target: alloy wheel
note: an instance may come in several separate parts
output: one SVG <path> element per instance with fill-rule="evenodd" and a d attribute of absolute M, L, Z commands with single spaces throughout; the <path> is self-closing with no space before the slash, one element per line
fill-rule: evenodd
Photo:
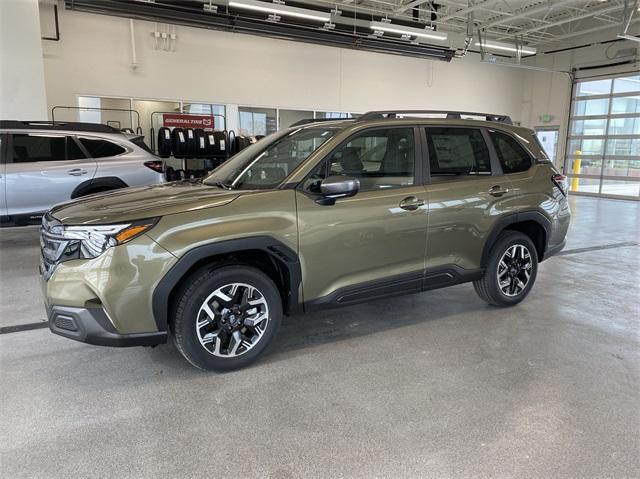
<path fill-rule="evenodd" d="M 521 244 L 516 244 L 508 247 L 500 259 L 498 265 L 497 274 L 498 284 L 500 289 L 505 296 L 513 297 L 517 296 L 523 292 L 529 282 L 531 276 L 533 265 L 533 261 L 529 249 L 525 246 Z"/>
<path fill-rule="evenodd" d="M 197 315 L 196 332 L 201 345 L 212 355 L 225 358 L 237 357 L 252 349 L 258 343 L 265 333 L 269 320 L 269 312 L 267 302 L 263 294 L 256 288 L 250 285 L 242 283 L 230 283 L 219 288 L 209 295 L 202 304 Z"/>

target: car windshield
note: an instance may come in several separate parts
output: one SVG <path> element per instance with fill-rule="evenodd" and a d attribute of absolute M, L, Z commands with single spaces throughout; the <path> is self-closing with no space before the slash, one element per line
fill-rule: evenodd
<path fill-rule="evenodd" d="M 232 189 L 270 189 L 279 185 L 322 144 L 334 135 L 337 129 L 333 128 L 298 128 L 287 130 L 268 136 L 238 153 L 215 170 L 204 180 L 204 184 Z"/>

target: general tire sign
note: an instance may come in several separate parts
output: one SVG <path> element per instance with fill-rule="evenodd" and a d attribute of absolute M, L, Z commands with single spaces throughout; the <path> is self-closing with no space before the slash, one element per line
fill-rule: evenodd
<path fill-rule="evenodd" d="M 214 129 L 214 120 L 212 116 L 204 115 L 169 114 L 163 114 L 163 126 L 166 127 L 195 128 Z"/>

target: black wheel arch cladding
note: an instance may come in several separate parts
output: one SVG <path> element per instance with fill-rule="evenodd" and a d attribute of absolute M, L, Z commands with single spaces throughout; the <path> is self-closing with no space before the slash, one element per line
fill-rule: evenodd
<path fill-rule="evenodd" d="M 244 252 L 259 251 L 267 255 L 279 268 L 284 275 L 285 287 L 286 291 L 282 291 L 283 295 L 283 306 L 285 314 L 302 311 L 302 306 L 298 293 L 302 278 L 301 267 L 297 254 L 290 248 L 276 239 L 269 236 L 258 236 L 217 242 L 197 247 L 187 252 L 178 260 L 159 282 L 152 293 L 152 310 L 157 327 L 159 331 L 166 331 L 168 327 L 172 294 L 179 287 L 182 280 L 200 266 L 206 266 L 210 260 L 240 255 Z"/>

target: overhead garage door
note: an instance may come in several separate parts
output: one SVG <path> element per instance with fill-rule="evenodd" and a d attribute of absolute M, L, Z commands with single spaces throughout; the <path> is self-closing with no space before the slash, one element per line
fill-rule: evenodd
<path fill-rule="evenodd" d="M 640 75 L 619 76 L 578 81 L 574 86 L 565 167 L 565 171 L 571 179 L 570 186 L 571 191 L 580 194 L 632 199 L 640 199 Z"/>

